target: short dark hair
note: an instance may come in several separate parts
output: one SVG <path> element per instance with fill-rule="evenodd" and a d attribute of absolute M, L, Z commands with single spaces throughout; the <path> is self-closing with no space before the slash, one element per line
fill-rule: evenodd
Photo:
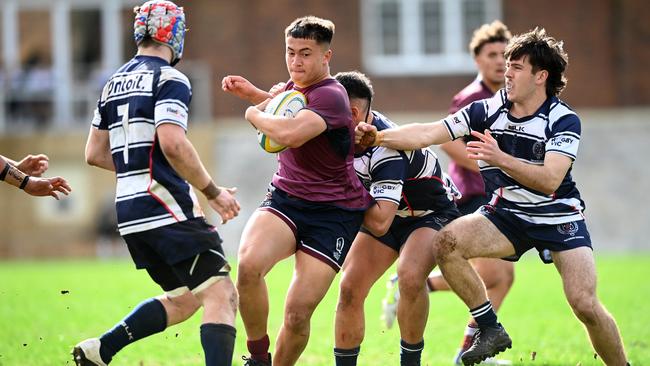
<path fill-rule="evenodd" d="M 544 28 L 538 27 L 526 33 L 515 36 L 506 48 L 504 55 L 507 60 L 518 60 L 527 55 L 529 61 L 532 66 L 532 73 L 545 69 L 548 73 L 548 77 L 546 81 L 546 96 L 559 96 L 562 91 L 567 85 L 567 80 L 564 73 L 568 64 L 568 55 L 563 49 L 563 42 L 547 35 Z"/>
<path fill-rule="evenodd" d="M 506 25 L 504 25 L 500 20 L 496 20 L 491 23 L 483 25 L 474 31 L 473 36 L 469 44 L 469 49 L 473 56 L 477 56 L 485 44 L 499 42 L 508 43 L 512 36 Z"/>
<path fill-rule="evenodd" d="M 313 16 L 306 16 L 304 17 L 298 18 L 291 23 L 285 30 L 285 36 L 294 38 L 315 40 L 317 44 L 331 44 L 335 29 L 334 23 L 329 20 Z"/>
<path fill-rule="evenodd" d="M 358 71 L 349 71 L 347 72 L 339 72 L 333 77 L 346 89 L 349 99 L 362 99 L 371 102 L 374 95 L 374 92 L 372 84 L 368 77 L 364 74 Z"/>

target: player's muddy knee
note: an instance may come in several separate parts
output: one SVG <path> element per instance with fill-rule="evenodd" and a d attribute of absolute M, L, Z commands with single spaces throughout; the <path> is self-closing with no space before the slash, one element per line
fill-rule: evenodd
<path fill-rule="evenodd" d="M 363 301 L 363 296 L 359 295 L 359 290 L 355 288 L 354 284 L 342 283 L 340 287 L 339 299 L 338 300 L 337 310 L 344 310 L 354 306 L 355 305 Z"/>
<path fill-rule="evenodd" d="M 455 254 L 457 247 L 457 240 L 454 234 L 448 231 L 443 230 L 438 234 L 434 240 L 433 245 L 433 252 L 435 260 L 439 264 L 449 259 L 451 255 Z"/>
<path fill-rule="evenodd" d="M 295 334 L 299 334 L 301 335 L 308 336 L 309 334 L 310 313 L 304 309 L 297 309 L 299 308 L 292 309 L 290 308 L 286 310 L 284 320 L 284 327 L 289 331 Z"/>
<path fill-rule="evenodd" d="M 237 282 L 237 289 L 241 291 L 241 289 L 255 284 L 261 280 L 262 276 L 262 272 L 255 263 L 252 263 L 248 261 L 243 260 L 238 263 Z"/>

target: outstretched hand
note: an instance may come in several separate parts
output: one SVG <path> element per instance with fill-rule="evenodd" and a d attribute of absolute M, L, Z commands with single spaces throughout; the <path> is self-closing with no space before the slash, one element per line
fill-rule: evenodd
<path fill-rule="evenodd" d="M 365 148 L 372 146 L 375 142 L 377 134 L 377 128 L 373 125 L 369 124 L 365 122 L 360 122 L 355 129 L 355 144 L 360 145 Z"/>
<path fill-rule="evenodd" d="M 208 201 L 210 207 L 216 211 L 220 215 L 222 220 L 221 223 L 224 224 L 238 215 L 240 210 L 240 205 L 238 201 L 234 198 L 234 194 L 238 191 L 236 187 L 228 188 L 223 187 L 219 187 L 221 190 L 220 194 L 214 199 Z"/>
<path fill-rule="evenodd" d="M 58 192 L 67 196 L 71 190 L 71 188 L 65 179 L 61 177 L 45 178 L 40 178 L 31 176 L 24 189 L 24 191 L 33 196 L 51 196 L 58 200 L 59 200 Z"/>
<path fill-rule="evenodd" d="M 49 165 L 49 158 L 43 154 L 33 155 L 29 154 L 20 161 L 16 163 L 16 168 L 24 173 L 30 176 L 39 177 L 48 169 Z"/>
<path fill-rule="evenodd" d="M 481 160 L 493 166 L 499 166 L 505 153 L 499 148 L 498 143 L 491 134 L 489 130 L 485 130 L 485 134 L 473 130 L 470 134 L 480 140 L 478 141 L 471 141 L 467 143 L 468 158 L 475 160 Z"/>

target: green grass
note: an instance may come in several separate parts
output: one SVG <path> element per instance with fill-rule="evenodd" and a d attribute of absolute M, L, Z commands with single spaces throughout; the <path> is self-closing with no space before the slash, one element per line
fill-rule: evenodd
<path fill-rule="evenodd" d="M 79 340 L 98 335 L 113 325 L 143 299 L 156 295 L 160 292 L 143 271 L 136 271 L 128 261 L 93 262 L 89 261 L 58 261 L 54 262 L 0 262 L 0 366 L 21 365 L 70 365 L 69 349 Z M 558 275 L 553 266 L 545 266 L 532 258 L 517 264 L 515 284 L 500 313 L 500 318 L 514 340 L 514 348 L 501 355 L 519 365 L 601 365 L 594 357 L 586 335 L 564 300 Z M 599 296 L 619 323 L 629 357 L 634 365 L 650 365 L 650 283 L 650 255 L 637 256 L 602 256 L 597 258 L 599 277 Z M 117 356 L 111 365 L 135 365 L 150 366 L 202 365 L 202 353 L 198 332 L 200 317 L 196 315 L 188 321 L 126 348 Z M 423 365 L 448 365 L 459 343 L 467 316 L 467 310 L 453 293 L 432 294 L 429 321 L 425 335 L 426 346 L 423 356 Z M 399 335 L 397 329 L 384 330 L 379 321 L 381 299 L 384 293 L 385 276 L 372 290 L 366 304 L 367 330 L 359 361 L 359 365 L 397 365 L 399 361 Z M 333 365 L 333 323 L 337 289 L 334 285 L 313 317 L 311 339 L 298 364 L 304 365 Z M 282 309 L 285 293 L 291 277 L 293 262 L 289 260 L 278 265 L 267 278 L 271 298 L 270 335 L 273 341 L 282 320 Z M 242 365 L 240 358 L 245 352 L 245 333 L 239 319 L 234 365 Z M 536 355 L 534 362 L 530 357 L 534 351 Z"/>

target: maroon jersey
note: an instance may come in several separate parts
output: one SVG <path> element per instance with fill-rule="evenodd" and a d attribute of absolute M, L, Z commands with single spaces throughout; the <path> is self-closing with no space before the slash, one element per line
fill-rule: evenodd
<path fill-rule="evenodd" d="M 328 78 L 305 88 L 300 88 L 290 81 L 286 84 L 286 90 L 295 89 L 305 94 L 308 108 L 322 117 L 326 123 L 327 130 L 297 148 L 289 148 L 278 154 L 279 167 L 272 181 L 274 186 L 294 196 L 309 201 L 330 204 L 347 209 L 365 209 L 371 204 L 371 198 L 356 175 L 353 163 L 354 141 L 354 129 L 347 92 L 342 85 L 332 78 Z"/>
<path fill-rule="evenodd" d="M 461 193 L 462 197 L 459 203 L 478 195 L 485 195 L 485 190 L 483 180 L 480 174 L 467 169 L 459 165 L 452 160 L 449 162 L 448 173 Z M 478 78 L 471 83 L 453 97 L 451 106 L 448 114 L 452 114 L 469 104 L 475 101 L 490 98 L 495 94 Z"/>

